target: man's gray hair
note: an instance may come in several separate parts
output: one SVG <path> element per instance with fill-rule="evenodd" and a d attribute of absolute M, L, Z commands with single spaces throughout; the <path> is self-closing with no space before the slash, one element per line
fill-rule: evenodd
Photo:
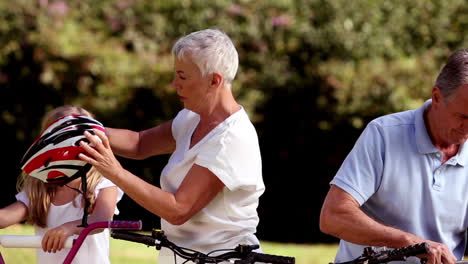
<path fill-rule="evenodd" d="M 445 98 L 449 99 L 455 94 L 456 90 L 464 85 L 468 84 L 468 49 L 461 49 L 452 54 L 449 58 L 445 66 L 443 67 L 436 80 L 436 85 L 441 91 Z"/>
<path fill-rule="evenodd" d="M 234 45 L 229 37 L 223 32 L 217 29 L 208 29 L 204 30 L 198 31 L 189 34 L 179 39 L 174 45 L 172 49 L 172 52 L 175 57 L 181 60 L 189 58 L 194 64 L 196 64 L 201 72 L 202 76 L 206 76 L 215 72 L 221 74 L 226 82 L 231 84 L 236 74 L 239 63 L 238 54 Z"/>

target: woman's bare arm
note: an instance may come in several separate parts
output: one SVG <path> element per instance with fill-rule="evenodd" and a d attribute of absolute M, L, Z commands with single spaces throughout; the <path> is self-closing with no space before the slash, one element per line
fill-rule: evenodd
<path fill-rule="evenodd" d="M 204 167 L 197 165 L 193 165 L 184 179 L 182 183 L 175 193 L 166 192 L 134 175 L 126 170 L 122 170 L 120 174 L 112 177 L 115 184 L 122 188 L 125 193 L 144 208 L 159 216 L 172 224 L 177 225 L 183 224 L 202 209 L 223 189 L 224 185 L 211 171 Z"/>
<path fill-rule="evenodd" d="M 106 128 L 106 134 L 109 140 L 111 148 L 116 155 L 132 159 L 144 159 L 153 155 L 168 154 L 173 152 L 175 148 L 175 141 L 172 135 L 172 120 L 171 120 L 152 128 L 138 132 L 124 129 Z"/>

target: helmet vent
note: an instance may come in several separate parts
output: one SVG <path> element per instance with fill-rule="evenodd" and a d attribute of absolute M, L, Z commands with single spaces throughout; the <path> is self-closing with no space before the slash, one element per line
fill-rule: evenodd
<path fill-rule="evenodd" d="M 47 167 L 48 166 L 52 159 L 52 158 L 49 157 L 44 163 L 44 167 Z"/>

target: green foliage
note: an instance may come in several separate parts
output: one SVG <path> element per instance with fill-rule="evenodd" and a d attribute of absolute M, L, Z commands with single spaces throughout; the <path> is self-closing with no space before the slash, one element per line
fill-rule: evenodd
<path fill-rule="evenodd" d="M 241 67 L 235 87 L 240 100 L 251 112 L 255 112 L 254 106 L 267 100 L 272 88 L 292 90 L 301 85 L 310 86 L 309 78 L 316 82 L 311 85 L 332 91 L 324 91 L 330 98 L 317 98 L 321 107 L 335 107 L 338 115 L 373 115 L 413 107 L 427 97 L 430 86 L 443 60 L 451 50 L 466 44 L 467 8 L 463 0 L 443 1 L 384 1 L 358 0 L 350 4 L 344 0 L 333 1 L 309 0 L 289 1 L 285 0 L 265 1 L 213 1 L 209 3 L 200 0 L 170 1 L 138 1 L 130 0 L 108 1 L 38 1 L 33 3 L 26 0 L 0 3 L 0 65 L 5 79 L 14 57 L 24 61 L 25 50 L 32 49 L 31 59 L 39 68 L 33 71 L 29 65 L 21 65 L 23 74 L 36 76 L 39 82 L 56 90 L 62 95 L 64 103 L 78 104 L 110 116 L 132 100 L 134 91 L 139 88 L 149 89 L 163 102 L 175 95 L 170 86 L 172 66 L 171 47 L 177 38 L 189 32 L 210 27 L 219 27 L 233 37 L 241 56 Z M 166 104 L 163 111 L 170 117 L 180 105 Z M 381 109 L 367 111 L 369 105 L 374 105 L 372 98 L 376 99 Z M 382 105 L 381 96 L 390 97 L 389 102 Z M 317 104 L 317 100 L 311 97 L 311 103 Z M 258 118 L 262 118 L 262 113 L 254 113 Z M 427 77 L 418 76 L 422 71 Z"/>
<path fill-rule="evenodd" d="M 260 210 L 268 219 L 274 219 L 278 206 L 284 204 L 282 196 L 268 194 L 294 189 L 292 200 L 312 201 L 308 211 L 289 205 L 282 207 L 289 219 L 302 219 L 311 229 L 306 232 L 296 223 L 281 223 L 294 227 L 284 239 L 306 241 L 323 235 L 315 228 L 324 190 L 328 189 L 328 183 L 362 128 L 371 118 L 388 113 L 417 107 L 428 97 L 439 70 L 452 51 L 468 46 L 468 7 L 465 0 L 402 0 L 396 1 L 348 0 L 238 0 L 234 1 L 176 0 L 143 1 L 133 0 L 17 0 L 0 2 L 0 126 L 10 152 L 4 164 L 15 164 L 5 175 L 17 175 L 17 166 L 23 153 L 39 132 L 39 118 L 50 108 L 65 104 L 76 104 L 91 110 L 107 126 L 141 130 L 173 118 L 181 106 L 171 84 L 173 73 L 171 47 L 178 38 L 193 31 L 214 27 L 222 29 L 233 39 L 240 56 L 240 68 L 233 87 L 238 100 L 250 114 L 259 134 L 264 164 L 265 181 L 268 186 Z M 155 184 L 165 160 L 156 158 L 140 163 L 125 163 L 125 168 L 132 168 L 134 173 Z M 278 238 L 268 236 L 268 228 L 259 225 L 259 236 L 272 240 Z M 312 161 L 317 178 L 301 176 L 310 173 Z M 13 192 L 15 179 L 11 177 L 7 183 Z M 308 179 L 320 184 L 303 184 Z M 296 180 L 285 181 L 284 174 Z M 270 222 L 271 230 L 275 229 L 275 222 Z M 312 199 L 306 193 L 315 193 Z"/>

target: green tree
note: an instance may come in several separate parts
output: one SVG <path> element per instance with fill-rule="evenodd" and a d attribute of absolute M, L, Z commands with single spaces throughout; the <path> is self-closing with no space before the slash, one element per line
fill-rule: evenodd
<path fill-rule="evenodd" d="M 299 227 L 280 238 L 287 240 L 308 241 L 311 237 L 323 238 L 317 228 L 318 212 L 329 181 L 366 123 L 376 116 L 416 107 L 429 97 L 431 87 L 442 64 L 451 52 L 468 44 L 468 8 L 464 0 L 383 1 L 365 0 L 346 1 L 304 0 L 239 0 L 235 1 L 171 0 L 149 1 L 125 0 L 54 0 L 0 1 L 0 85 L 2 89 L 0 100 L 0 128 L 7 139 L 7 175 L 17 175 L 20 157 L 39 132 L 39 118 L 48 110 L 61 104 L 78 104 L 90 110 L 107 126 L 144 129 L 171 118 L 182 108 L 170 83 L 173 77 L 171 47 L 178 38 L 193 31 L 213 27 L 221 28 L 232 37 L 240 55 L 240 67 L 233 89 L 239 101 L 249 112 L 258 130 L 262 150 L 267 191 L 259 211 L 263 217 Z M 166 159 L 162 157 L 139 162 L 124 160 L 125 165 L 147 180 L 157 184 L 159 173 Z M 277 222 L 272 220 L 259 226 L 259 233 L 266 238 L 279 239 L 278 234 L 271 232 Z M 8 177 L 7 184 L 13 192 L 15 177 Z M 309 201 L 311 210 L 305 210 L 299 201 Z M 276 214 L 279 207 L 288 218 L 284 220 Z M 12 201 L 12 193 L 4 193 L 5 202 Z M 286 203 L 282 191 L 291 196 Z M 315 196 L 310 198 L 311 189 Z"/>

